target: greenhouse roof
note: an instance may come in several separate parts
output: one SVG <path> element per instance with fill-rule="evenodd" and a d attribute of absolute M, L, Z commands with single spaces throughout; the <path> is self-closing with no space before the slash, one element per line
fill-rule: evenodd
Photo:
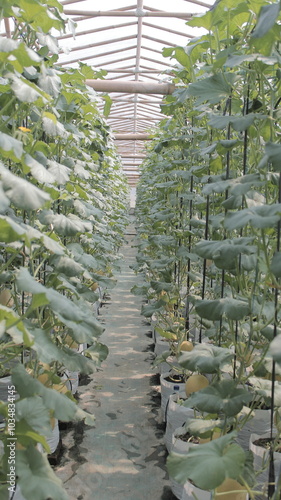
<path fill-rule="evenodd" d="M 112 105 L 108 118 L 108 122 L 114 133 L 118 150 L 122 158 L 122 163 L 131 183 L 134 184 L 138 176 L 138 167 L 143 159 L 145 142 L 149 134 L 163 117 L 160 106 L 164 94 L 172 92 L 171 78 L 172 70 L 175 60 L 163 57 L 162 51 L 164 47 L 185 46 L 191 38 L 203 33 L 197 29 L 187 26 L 187 21 L 194 15 L 203 13 L 213 4 L 213 0 L 136 0 L 132 5 L 129 0 L 106 0 L 102 2 L 95 0 L 63 0 L 65 16 L 76 23 L 75 35 L 70 30 L 58 36 L 61 49 L 58 63 L 66 67 L 78 67 L 82 62 L 97 70 L 105 70 L 102 78 L 108 82 L 88 82 L 100 93 L 109 92 L 112 100 Z"/>

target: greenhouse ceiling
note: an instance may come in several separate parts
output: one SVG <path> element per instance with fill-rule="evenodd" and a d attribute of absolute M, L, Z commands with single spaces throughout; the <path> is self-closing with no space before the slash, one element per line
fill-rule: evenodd
<path fill-rule="evenodd" d="M 185 46 L 191 38 L 203 33 L 186 25 L 187 21 L 194 15 L 203 13 L 213 4 L 213 0 L 137 0 L 133 5 L 129 4 L 130 0 L 91 0 L 63 0 L 65 15 L 76 23 L 75 35 L 69 31 L 62 35 L 58 36 L 61 49 L 59 64 L 64 66 L 77 67 L 83 62 L 96 70 L 105 70 L 103 77 L 107 82 L 87 82 L 100 94 L 109 93 L 113 103 L 107 120 L 114 133 L 118 150 L 122 158 L 123 166 L 131 184 L 134 185 L 138 177 L 138 168 L 143 159 L 145 151 L 144 146 L 150 134 L 161 119 L 160 104 L 164 95 L 173 91 L 171 74 L 174 62 L 162 55 L 163 47 Z M 6 25 L 6 32 L 10 29 Z"/>

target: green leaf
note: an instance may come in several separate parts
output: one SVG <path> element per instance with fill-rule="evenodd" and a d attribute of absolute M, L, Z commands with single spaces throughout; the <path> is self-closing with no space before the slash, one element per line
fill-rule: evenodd
<path fill-rule="evenodd" d="M 225 420 L 219 419 L 210 419 L 209 414 L 205 417 L 201 417 L 189 418 L 187 419 L 183 429 L 193 436 L 199 436 L 205 438 L 211 437 L 214 431 L 218 429 L 222 429 L 225 425 Z M 184 401 L 183 406 L 188 407 L 188 402 L 189 399 Z"/>
<path fill-rule="evenodd" d="M 181 454 L 171 453 L 168 458 L 167 463 L 168 471 L 171 477 L 181 484 L 183 484 L 188 480 L 192 481 L 196 486 L 204 490 L 211 490 L 221 485 L 224 480 L 229 477 L 235 479 L 239 477 L 243 470 L 246 458 L 245 453 L 240 446 L 232 442 L 237 433 L 233 433 L 223 436 L 208 443 L 189 448 L 188 454 L 185 455 Z"/>
<path fill-rule="evenodd" d="M 275 253 L 270 264 L 270 271 L 274 274 L 276 278 L 280 278 L 281 276 L 281 252 L 275 252 Z"/>
<path fill-rule="evenodd" d="M 185 406 L 192 407 L 204 412 L 211 413 L 219 413 L 221 412 L 228 417 L 232 417 L 238 414 L 242 410 L 243 406 L 250 402 L 253 397 L 252 393 L 242 388 L 237 388 L 237 383 L 233 380 L 222 380 L 190 395 L 185 405 Z"/>
<path fill-rule="evenodd" d="M 34 447 L 30 446 L 27 450 L 18 450 L 16 458 L 17 466 L 18 483 L 25 498 L 41 500 L 47 500 L 51 498 L 54 500 L 68 500 L 68 496 L 63 487 L 61 480 L 56 476 L 48 462 L 47 456 L 41 453 Z"/>
<path fill-rule="evenodd" d="M 242 254 L 250 255 L 255 254 L 257 250 L 255 246 L 249 244 L 252 242 L 252 238 L 240 237 L 242 238 L 227 239 L 218 241 L 214 241 L 202 240 L 195 245 L 194 250 L 197 254 L 205 259 L 209 259 L 213 260 L 218 268 L 223 269 L 235 269 L 238 257 Z"/>
<path fill-rule="evenodd" d="M 2 183 L 0 181 L 0 213 L 3 212 L 5 212 L 8 207 L 9 207 L 10 201 L 5 194 L 5 193 L 2 187 Z"/>
<path fill-rule="evenodd" d="M 275 331 L 274 325 L 267 325 L 267 326 L 261 329 L 260 332 L 267 340 L 271 341 L 274 339 L 275 333 L 278 335 L 281 334 L 281 328 L 279 327 L 276 328 L 276 332 Z"/>
<path fill-rule="evenodd" d="M 97 342 L 95 342 L 95 344 L 89 347 L 83 352 L 84 356 L 89 358 L 93 361 L 95 362 L 95 366 L 100 366 L 103 361 L 107 358 L 109 351 L 108 347 L 105 345 L 101 343 Z"/>
<path fill-rule="evenodd" d="M 43 404 L 48 409 L 53 411 L 55 417 L 59 420 L 66 422 L 74 420 L 79 420 L 87 417 L 88 421 L 93 420 L 93 416 L 81 410 L 73 400 L 68 398 L 67 396 L 58 392 L 54 389 L 50 389 L 46 387 L 40 382 L 27 373 L 22 365 L 17 365 L 12 371 L 12 381 L 21 397 L 22 398 L 40 396 Z"/>
<path fill-rule="evenodd" d="M 259 165 L 259 167 L 266 165 L 268 161 L 269 162 L 271 163 L 273 167 L 275 172 L 281 172 L 281 164 L 280 160 L 281 154 L 281 144 L 278 143 L 268 142 L 265 147 L 265 155 L 261 161 Z"/>
<path fill-rule="evenodd" d="M 141 314 L 146 317 L 150 317 L 152 316 L 154 312 L 161 310 L 166 304 L 166 302 L 161 299 L 151 304 L 150 304 L 142 306 Z"/>
<path fill-rule="evenodd" d="M 25 241 L 26 237 L 26 231 L 18 224 L 12 219 L 10 217 L 0 216 L 0 241 L 6 243 L 10 243 L 14 241 Z"/>
<path fill-rule="evenodd" d="M 38 396 L 34 396 L 32 397 L 25 398 L 16 402 L 16 419 L 19 423 L 21 420 L 25 420 L 30 427 L 37 432 L 46 436 L 51 436 L 50 413 L 43 404 L 41 398 Z M 17 432 L 21 433 L 20 428 L 20 422 L 17 428 Z"/>
<path fill-rule="evenodd" d="M 50 200 L 50 197 L 48 193 L 46 193 L 24 179 L 16 176 L 7 169 L 4 166 L 0 165 L 0 176 L 1 174 L 3 188 L 7 197 L 18 207 L 25 210 L 36 210 L 42 207 L 46 202 Z"/>
<path fill-rule="evenodd" d="M 52 288 L 48 288 L 39 283 L 31 276 L 26 268 L 20 268 L 17 272 L 16 280 L 19 290 L 29 292 L 35 295 L 39 294 L 44 294 L 48 302 L 49 306 L 56 315 L 61 321 L 72 329 L 77 330 L 76 337 L 80 343 L 88 341 L 92 342 L 94 337 L 100 335 L 104 329 L 96 319 L 90 309 L 85 305 L 85 310 L 82 309 L 72 301 Z M 79 328 L 76 327 L 78 323 Z"/>
<path fill-rule="evenodd" d="M 78 217 L 71 213 L 66 216 L 62 214 L 55 214 L 51 211 L 44 210 L 40 212 L 38 217 L 41 223 L 49 226 L 53 227 L 58 234 L 65 236 L 74 236 L 78 233 L 83 233 L 86 229 L 84 224 L 82 220 Z"/>
<path fill-rule="evenodd" d="M 52 233 L 50 237 L 34 228 L 30 226 L 26 225 L 25 224 L 26 232 L 27 236 L 29 240 L 34 240 L 41 241 L 47 250 L 52 254 L 60 255 L 64 255 L 65 253 L 65 249 L 55 238 L 57 237 L 53 234 Z"/>
<path fill-rule="evenodd" d="M 229 349 L 216 346 L 209 344 L 196 344 L 192 351 L 181 354 L 178 361 L 180 365 L 184 367 L 184 368 L 193 372 L 197 371 L 201 373 L 214 373 L 218 372 L 221 367 L 228 363 L 232 360 L 234 355 Z"/>
<path fill-rule="evenodd" d="M 214 115 L 210 117 L 209 124 L 210 126 L 217 129 L 222 129 L 226 128 L 231 124 L 234 130 L 239 131 L 243 131 L 248 129 L 250 125 L 254 122 L 255 119 L 260 119 L 267 118 L 267 116 L 254 114 L 255 113 L 250 113 L 244 116 L 222 116 Z"/>
<path fill-rule="evenodd" d="M 65 346 L 59 346 L 53 342 L 49 335 L 46 331 L 39 329 L 29 328 L 34 337 L 34 343 L 33 348 L 37 353 L 39 359 L 45 363 L 50 363 L 54 361 L 58 361 L 64 365 L 69 371 L 78 371 L 86 374 L 93 373 L 96 369 L 96 365 L 92 359 L 88 359 L 84 356 Z"/>
<path fill-rule="evenodd" d="M 268 354 L 280 365 L 281 365 L 281 334 L 279 333 L 272 341 L 270 344 L 269 350 Z"/>
<path fill-rule="evenodd" d="M 54 178 L 59 185 L 64 185 L 69 179 L 71 171 L 68 167 L 55 161 L 49 159 L 48 164 L 48 171 Z"/>
<path fill-rule="evenodd" d="M 173 289 L 173 285 L 172 283 L 168 283 L 159 281 L 152 280 L 150 283 L 152 288 L 158 293 L 159 293 L 162 291 L 170 291 Z"/>
<path fill-rule="evenodd" d="M 210 102 L 211 104 L 215 104 L 229 97 L 231 93 L 232 86 L 236 81 L 239 77 L 232 73 L 225 73 L 223 74 L 216 74 L 191 84 L 188 86 L 187 93 L 190 97 L 197 97 L 196 104 L 199 105 L 206 101 Z"/>
<path fill-rule="evenodd" d="M 233 68 L 240 65 L 245 62 L 249 62 L 256 61 L 256 60 L 268 65 L 273 65 L 277 63 L 278 63 L 278 61 L 277 57 L 271 56 L 264 56 L 260 54 L 256 53 L 257 54 L 234 54 L 227 58 L 225 65 L 229 67 Z"/>
<path fill-rule="evenodd" d="M 19 78 L 12 74 L 12 81 L 11 87 L 17 99 L 23 102 L 28 103 L 32 103 L 41 98 L 43 104 L 46 104 L 48 101 L 45 94 L 33 83 L 27 80 L 23 77 Z"/>
<path fill-rule="evenodd" d="M 49 33 L 47 34 L 42 33 L 38 32 L 37 35 L 39 44 L 43 46 L 41 47 L 47 49 L 46 54 L 46 57 L 50 51 L 52 53 L 54 54 L 58 54 L 59 52 L 59 46 L 57 38 L 56 38 Z M 53 86 L 54 84 L 56 89 L 56 90 L 60 88 L 60 82 L 56 82 L 55 85 L 52 81 L 51 86 L 51 90 L 49 87 L 49 83 L 46 84 L 46 89 L 44 84 L 42 88 L 48 93 L 57 97 L 57 93 L 52 94 Z M 50 71 L 54 71 L 50 69 L 52 68 L 48 68 L 48 72 Z M 41 88 L 40 79 L 39 81 L 39 85 Z"/>
<path fill-rule="evenodd" d="M 262 378 L 254 377 L 250 377 L 249 382 L 253 391 L 259 396 L 263 397 L 266 404 L 270 406 L 271 402 L 272 386 L 272 380 L 266 380 Z M 269 354 L 273 357 L 275 354 L 274 349 L 277 348 L 276 355 L 276 360 L 279 365 L 280 353 L 280 340 L 278 335 L 270 345 L 270 349 Z M 281 386 L 280 382 L 276 381 L 274 383 L 274 403 L 275 407 L 281 406 Z"/>
<path fill-rule="evenodd" d="M 103 99 L 105 102 L 103 112 L 104 116 L 107 118 L 109 115 L 112 105 L 113 102 L 109 95 L 105 95 L 104 94 Z"/>
<path fill-rule="evenodd" d="M 51 262 L 54 266 L 57 272 L 65 274 L 67 276 L 72 277 L 81 275 L 84 271 L 83 267 L 73 259 L 67 256 L 63 255 L 64 256 L 57 256 L 51 260 Z"/>
<path fill-rule="evenodd" d="M 0 132 L 0 148 L 1 154 L 5 157 L 13 159 L 17 163 L 22 156 L 23 152 L 23 143 L 20 141 L 2 132 Z"/>
<path fill-rule="evenodd" d="M 253 38 L 260 38 L 264 36 L 274 25 L 279 15 L 280 9 L 280 4 L 279 2 L 273 3 L 266 5 L 262 5 L 258 19 L 257 24 L 251 36 Z"/>
<path fill-rule="evenodd" d="M 43 164 L 33 158 L 28 154 L 25 157 L 24 162 L 30 170 L 31 173 L 34 179 L 36 179 L 39 183 L 46 184 L 53 184 L 55 181 L 55 177 L 52 173 L 47 170 Z"/>
<path fill-rule="evenodd" d="M 231 230 L 238 229 L 244 227 L 248 224 L 253 227 L 261 229 L 275 227 L 279 221 L 281 217 L 281 204 L 276 203 L 271 205 L 265 205 L 248 208 L 246 208 L 235 213 L 228 213 L 225 218 L 224 225 L 227 230 Z"/>
<path fill-rule="evenodd" d="M 250 309 L 248 301 L 235 299 L 230 297 L 225 298 L 212 300 L 203 300 L 199 302 L 195 305 L 196 311 L 200 317 L 208 319 L 213 321 L 221 319 L 223 315 L 232 320 L 240 320 L 250 313 Z"/>
<path fill-rule="evenodd" d="M 16 344 L 23 344 L 27 347 L 30 347 L 33 343 L 33 338 L 29 331 L 26 328 L 16 311 L 15 311 L 9 307 L 3 306 L 5 305 L 0 305 L 0 321 L 5 328 L 5 330 L 11 337 Z"/>

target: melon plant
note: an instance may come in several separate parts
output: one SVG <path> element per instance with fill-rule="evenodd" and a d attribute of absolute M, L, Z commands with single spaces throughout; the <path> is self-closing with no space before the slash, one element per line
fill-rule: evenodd
<path fill-rule="evenodd" d="M 193 351 L 180 354 L 179 362 L 188 371 L 213 374 L 209 386 L 190 396 L 192 403 L 200 405 L 200 410 L 213 413 L 215 408 L 232 418 L 239 406 L 248 404 L 243 415 L 234 418 L 233 427 L 239 430 L 252 416 L 258 403 L 269 406 L 272 416 L 267 426 L 273 431 L 273 417 L 279 406 L 280 336 L 280 224 L 281 217 L 280 164 L 280 62 L 279 47 L 280 25 L 280 5 L 276 2 L 247 2 L 238 5 L 229 0 L 222 0 L 202 16 L 194 17 L 188 24 L 206 30 L 202 36 L 190 41 L 186 47 L 168 47 L 163 52 L 166 57 L 175 60 L 177 90 L 165 99 L 161 110 L 167 115 L 147 152 L 138 189 L 137 209 L 140 230 L 139 267 L 144 270 L 149 287 L 146 295 L 157 322 L 163 321 L 165 306 L 151 290 L 167 287 L 178 294 L 173 317 L 180 316 L 185 328 L 183 336 L 195 344 Z M 171 458 L 171 474 L 177 480 L 184 469 L 184 479 L 195 479 L 193 465 L 197 461 L 198 471 L 204 470 L 199 457 Z M 208 478 L 204 476 L 204 486 L 198 478 L 198 486 L 210 491 L 221 484 L 218 461 Z M 271 461 L 269 472 L 268 498 L 274 498 L 278 477 L 272 478 L 273 465 Z M 255 495 L 254 474 L 243 476 L 240 483 Z M 234 388 L 227 388 L 226 380 L 234 381 Z M 206 347 L 196 354 L 196 344 Z M 240 482 L 238 473 L 229 477 Z M 246 403 L 246 390 L 251 399 Z"/>
<path fill-rule="evenodd" d="M 96 78 L 95 72 L 83 64 L 77 69 L 60 68 L 57 64 L 59 47 L 53 31 L 63 32 L 67 25 L 62 5 L 55 0 L 46 3 L 36 0 L 14 2 L 6 0 L 0 10 L 0 21 L 9 20 L 13 37 L 0 39 L 0 237 L 0 320 L 1 326 L 0 359 L 2 374 L 9 373 L 18 398 L 16 402 L 17 480 L 24 498 L 67 498 L 62 486 L 50 468 L 45 453 L 41 454 L 36 447 L 39 442 L 47 453 L 46 439 L 51 433 L 50 414 L 58 420 L 67 421 L 83 419 L 91 426 L 95 417 L 82 411 L 70 393 L 62 394 L 65 390 L 59 376 L 67 370 L 91 374 L 107 356 L 108 348 L 98 340 L 103 329 L 97 317 L 95 305 L 100 295 L 90 287 L 95 283 L 104 291 L 114 285 L 113 271 L 118 268 L 117 252 L 123 240 L 124 229 L 127 223 L 127 203 L 128 189 L 110 131 L 98 107 L 98 100 L 94 91 L 85 85 L 85 78 Z M 1 443 L 0 497 L 8 500 L 8 428 L 3 427 L 0 434 Z M 7 419 L 7 400 L 0 404 L 0 414 Z M 79 344 L 85 344 L 84 355 L 70 348 Z M 45 386 L 47 377 L 53 383 Z"/>

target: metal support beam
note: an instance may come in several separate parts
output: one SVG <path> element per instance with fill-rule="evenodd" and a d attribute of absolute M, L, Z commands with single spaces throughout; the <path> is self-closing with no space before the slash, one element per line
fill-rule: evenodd
<path fill-rule="evenodd" d="M 6 31 L 6 34 L 7 38 L 11 38 L 11 31 L 10 27 L 9 18 L 4 18 L 4 23 Z"/>
<path fill-rule="evenodd" d="M 123 133 L 125 134 L 115 134 L 115 140 L 137 140 L 142 140 L 140 141 L 147 140 L 151 140 L 151 135 L 147 133 L 141 133 L 143 134 L 137 133 L 132 134 L 127 134 Z"/>
<path fill-rule="evenodd" d="M 119 11 L 115 10 L 107 11 L 103 11 L 71 10 L 65 9 L 64 14 L 69 16 L 74 15 L 89 17 L 148 17 L 179 18 L 184 19 L 188 19 L 192 18 L 194 14 L 192 15 L 188 13 L 184 12 L 175 12 L 153 11 L 153 12 L 140 9 L 140 10 L 137 9 L 133 11 Z"/>
<path fill-rule="evenodd" d="M 107 92 L 128 93 L 155 94 L 167 95 L 173 93 L 175 89 L 175 85 L 168 83 L 157 84 L 152 83 L 135 81 L 123 81 L 117 80 L 113 81 L 107 80 L 100 80 L 88 79 L 84 82 L 92 88 L 97 91 Z"/>
<path fill-rule="evenodd" d="M 134 26 L 138 23 L 135 21 L 131 21 L 133 22 L 129 22 L 112 25 L 107 26 L 93 29 L 85 30 L 80 32 L 76 32 L 75 35 L 76 38 L 80 36 L 97 33 L 99 32 L 103 32 L 107 30 L 111 30 L 116 28 L 120 28 L 132 26 Z M 56 38 L 59 40 L 62 40 L 70 38 L 74 38 L 72 33 L 68 34 L 62 35 Z"/>

